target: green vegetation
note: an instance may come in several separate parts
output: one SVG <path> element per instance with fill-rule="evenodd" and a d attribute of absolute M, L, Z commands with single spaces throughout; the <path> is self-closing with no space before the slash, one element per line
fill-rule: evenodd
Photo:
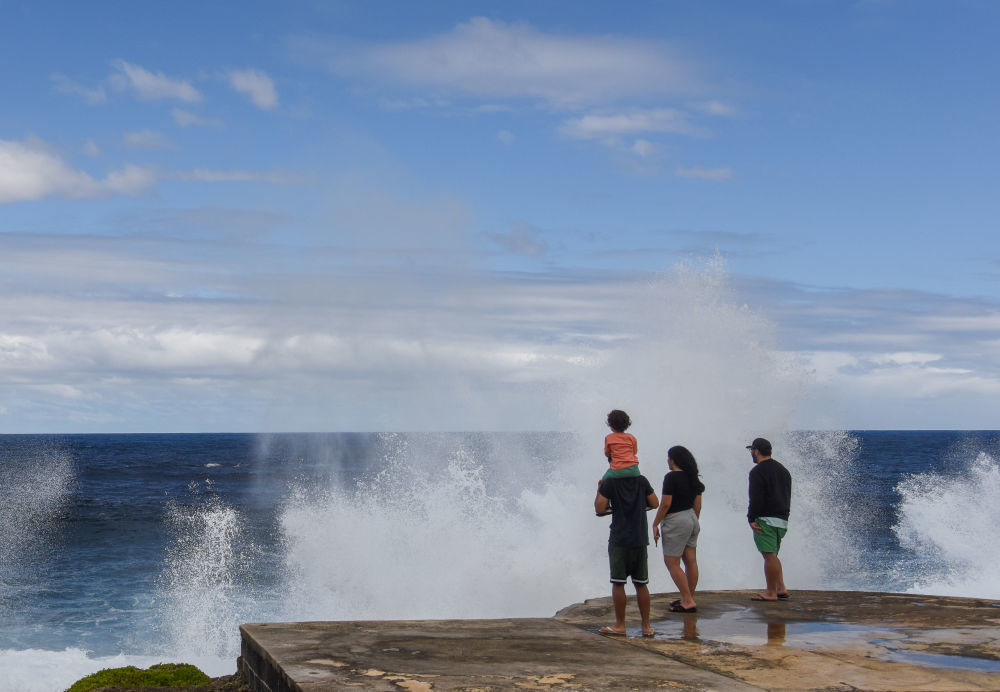
<path fill-rule="evenodd" d="M 119 668 L 101 670 L 74 683 L 66 692 L 86 692 L 103 687 L 118 686 L 176 687 L 183 686 L 208 685 L 212 679 L 196 667 L 188 664 L 156 664 L 145 670 L 130 666 Z"/>

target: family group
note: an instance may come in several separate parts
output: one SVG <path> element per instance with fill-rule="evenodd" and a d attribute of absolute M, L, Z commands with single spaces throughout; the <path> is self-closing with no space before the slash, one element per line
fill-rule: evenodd
<path fill-rule="evenodd" d="M 628 413 L 615 409 L 608 414 L 607 423 L 612 432 L 606 436 L 604 451 L 610 467 L 599 482 L 594 505 L 598 516 L 612 515 L 608 547 L 613 599 L 616 623 L 600 629 L 602 634 L 625 635 L 626 581 L 631 578 L 636 591 L 644 636 L 654 636 L 650 620 L 647 549 L 649 543 L 646 511 L 657 509 L 653 524 L 654 544 L 662 543 L 664 562 L 681 596 L 670 605 L 671 612 L 697 613 L 695 595 L 698 579 L 697 549 L 704 485 L 701 480 L 695 456 L 684 446 L 673 446 L 666 452 L 669 469 L 664 478 L 659 500 L 650 482 L 639 472 L 636 437 L 625 431 L 632 425 Z M 749 474 L 749 503 L 747 517 L 754 541 L 764 560 L 765 590 L 751 598 L 757 601 L 775 601 L 789 598 L 778 553 L 788 525 L 791 493 L 791 476 L 785 467 L 772 457 L 772 444 L 764 438 L 757 438 L 745 448 L 750 452 L 754 465 Z"/>

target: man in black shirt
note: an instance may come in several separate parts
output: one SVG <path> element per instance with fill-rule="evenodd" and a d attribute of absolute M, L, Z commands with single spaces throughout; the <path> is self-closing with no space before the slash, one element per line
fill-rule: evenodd
<path fill-rule="evenodd" d="M 749 475 L 749 504 L 747 517 L 754 534 L 755 544 L 763 556 L 766 591 L 751 598 L 756 601 L 774 601 L 789 598 L 783 579 L 782 565 L 778 557 L 781 541 L 787 531 L 791 492 L 791 475 L 783 465 L 771 458 L 772 446 L 767 439 L 757 438 L 746 448 L 750 451 L 755 465 Z"/>
<path fill-rule="evenodd" d="M 609 538 L 608 551 L 611 573 L 612 592 L 616 621 L 614 627 L 606 626 L 599 629 L 602 634 L 626 635 L 625 617 L 626 599 L 625 583 L 630 576 L 635 588 L 642 622 L 643 636 L 654 636 L 650 620 L 650 598 L 648 587 L 647 547 L 649 542 L 646 510 L 657 508 L 659 501 L 649 482 L 643 475 L 630 477 L 606 478 L 599 484 L 594 506 L 597 515 L 602 516 L 610 511 L 612 515 Z"/>

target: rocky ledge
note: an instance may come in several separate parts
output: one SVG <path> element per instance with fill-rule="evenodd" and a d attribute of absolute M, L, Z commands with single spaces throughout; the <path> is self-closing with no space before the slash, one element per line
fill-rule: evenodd
<path fill-rule="evenodd" d="M 552 618 L 482 620 L 374 621 L 247 624 L 241 627 L 243 646 L 241 671 L 254 691 L 366 689 L 399 691 L 536 689 L 815 690 L 1000 690 L 1000 604 L 977 599 L 860 592 L 792 591 L 787 601 L 756 603 L 750 591 L 699 592 L 697 613 L 670 613 L 673 594 L 656 594 L 652 600 L 653 637 L 642 637 L 634 600 L 629 600 L 629 636 L 607 637 L 597 631 L 613 621 L 611 598 L 594 599 L 562 609 Z"/>

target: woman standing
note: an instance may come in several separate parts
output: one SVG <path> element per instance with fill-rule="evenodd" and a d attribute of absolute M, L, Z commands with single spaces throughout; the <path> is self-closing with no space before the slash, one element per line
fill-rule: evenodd
<path fill-rule="evenodd" d="M 697 609 L 693 596 L 698 580 L 698 569 L 696 557 L 696 546 L 700 528 L 701 496 L 706 486 L 700 481 L 696 460 L 689 450 L 682 446 L 673 446 L 668 451 L 669 472 L 664 477 L 661 502 L 653 523 L 654 542 L 658 543 L 662 534 L 664 561 L 672 579 L 680 592 L 681 597 L 670 605 L 671 612 L 695 613 Z"/>

